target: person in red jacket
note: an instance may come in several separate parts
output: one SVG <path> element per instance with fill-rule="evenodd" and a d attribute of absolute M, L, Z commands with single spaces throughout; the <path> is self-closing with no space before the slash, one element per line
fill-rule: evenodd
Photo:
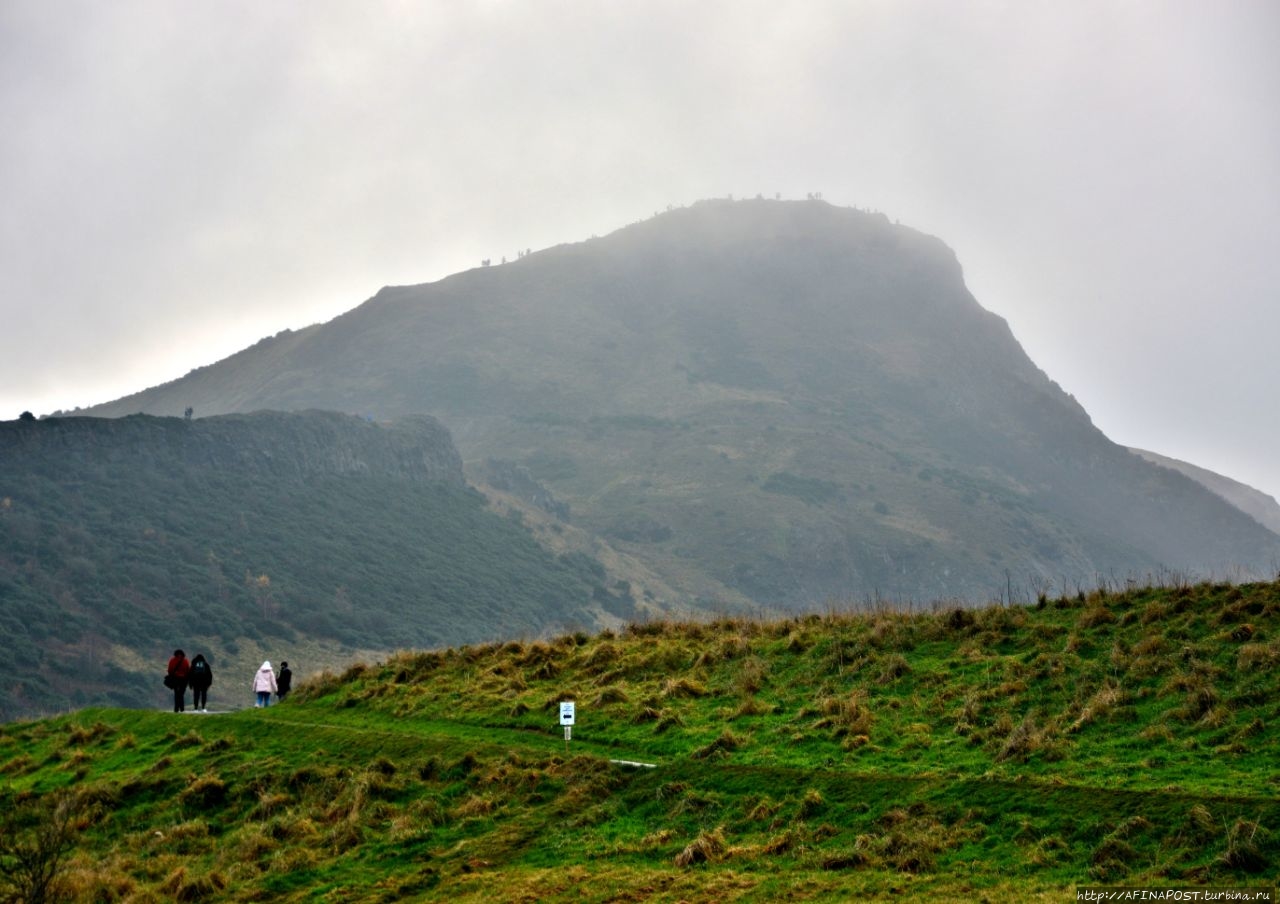
<path fill-rule="evenodd" d="M 173 655 L 168 663 L 167 671 L 174 694 L 174 712 L 179 713 L 185 711 L 185 695 L 189 670 L 189 663 L 185 656 L 184 651 L 180 648 L 175 650 Z"/>

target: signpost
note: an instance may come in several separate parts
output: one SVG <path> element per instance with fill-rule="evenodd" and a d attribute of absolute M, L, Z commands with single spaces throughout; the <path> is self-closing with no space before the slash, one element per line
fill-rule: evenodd
<path fill-rule="evenodd" d="M 575 722 L 575 702 L 571 701 L 562 701 L 560 704 L 560 723 L 564 728 L 564 733 L 566 750 L 566 754 L 568 753 L 571 736 L 572 727 Z"/>

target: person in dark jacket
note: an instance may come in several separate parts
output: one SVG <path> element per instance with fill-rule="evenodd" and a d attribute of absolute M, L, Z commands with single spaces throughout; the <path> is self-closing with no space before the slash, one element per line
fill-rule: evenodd
<path fill-rule="evenodd" d="M 291 688 L 292 673 L 288 666 L 287 661 L 281 661 L 281 669 L 277 677 L 277 700 L 283 700 L 287 695 Z"/>
<path fill-rule="evenodd" d="M 200 712 L 207 712 L 207 692 L 213 681 L 212 671 L 210 665 L 202 654 L 197 654 L 192 660 L 188 672 L 188 681 L 193 691 L 193 710 Z"/>
<path fill-rule="evenodd" d="M 183 650 L 180 648 L 175 650 L 167 665 L 167 675 L 174 694 L 174 712 L 179 713 L 185 711 L 185 693 L 187 685 L 190 664 L 186 658 Z"/>

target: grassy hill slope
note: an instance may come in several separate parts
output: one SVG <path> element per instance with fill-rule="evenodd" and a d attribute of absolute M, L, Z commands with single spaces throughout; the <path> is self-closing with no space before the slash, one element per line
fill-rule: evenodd
<path fill-rule="evenodd" d="M 1131 448 L 1132 452 L 1147 460 L 1186 475 L 1227 500 L 1273 532 L 1280 533 L 1280 504 L 1271 496 L 1240 482 L 1192 464 L 1141 449 Z"/>
<path fill-rule="evenodd" d="M 552 555 L 517 524 L 486 510 L 485 499 L 464 484 L 460 462 L 444 430 L 421 419 L 381 426 L 343 415 L 314 412 L 299 414 L 266 413 L 184 421 L 176 418 L 76 419 L 0 424 L 0 625 L 7 653 L 0 660 L 0 718 L 96 703 L 137 706 L 151 697 L 174 647 L 206 653 L 219 681 L 247 681 L 263 659 L 349 661 L 353 650 L 391 650 L 524 636 L 593 623 L 604 605 L 630 615 L 630 600 L 603 587 L 604 570 L 586 554 Z"/>
<path fill-rule="evenodd" d="M 750 603 L 803 610 L 848 597 L 988 599 L 1012 581 L 1032 597 L 1040 586 L 1173 569 L 1221 575 L 1238 565 L 1264 576 L 1280 556 L 1280 540 L 1230 504 L 1183 476 L 1149 464 L 1106 439 L 1076 402 L 1030 361 L 1005 322 L 982 307 L 965 286 L 959 261 L 941 241 L 874 214 L 825 202 L 702 201 L 592 240 L 545 249 L 501 266 L 478 268 L 430 284 L 390 288 L 328 323 L 279 334 L 178 380 L 90 410 L 101 415 L 201 413 L 318 407 L 384 416 L 429 412 L 449 427 L 471 474 L 490 459 L 527 471 L 569 509 L 570 519 L 646 565 L 680 593 L 679 603 Z"/>
<path fill-rule="evenodd" d="M 1043 601 L 1035 607 L 815 616 L 768 623 L 730 618 L 707 624 L 639 623 L 623 632 L 395 655 L 385 662 L 314 677 L 283 706 L 216 717 L 104 710 L 0 729 L 4 809 L 23 818 L 63 792 L 78 802 L 77 833 L 66 871 L 66 901 L 803 900 L 1062 900 L 1080 883 L 1273 886 L 1280 866 L 1280 785 L 1277 778 L 1280 660 L 1280 583 L 1132 589 Z M 568 747 L 556 722 L 558 701 L 576 700 L 579 720 Z"/>

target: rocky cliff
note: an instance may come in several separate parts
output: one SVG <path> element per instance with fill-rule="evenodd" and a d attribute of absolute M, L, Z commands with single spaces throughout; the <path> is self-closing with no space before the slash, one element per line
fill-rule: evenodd
<path fill-rule="evenodd" d="M 317 475 L 364 475 L 419 482 L 440 481 L 463 485 L 462 462 L 447 430 L 436 419 L 423 415 L 401 417 L 382 425 L 357 417 L 322 411 L 294 412 L 259 411 L 254 413 L 187 419 L 139 414 L 117 419 L 79 417 L 0 422 L 0 469 L 26 457 L 73 468 L 87 465 L 150 468 L 175 465 L 262 474 L 277 479 L 297 479 Z"/>

